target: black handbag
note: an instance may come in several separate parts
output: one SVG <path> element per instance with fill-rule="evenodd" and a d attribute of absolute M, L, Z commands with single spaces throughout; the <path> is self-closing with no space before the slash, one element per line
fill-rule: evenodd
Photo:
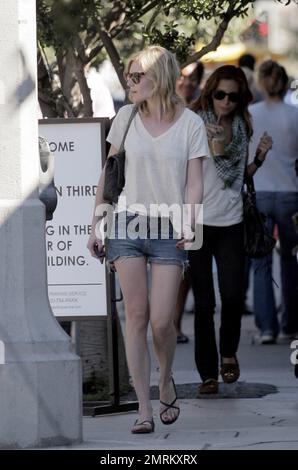
<path fill-rule="evenodd" d="M 265 222 L 266 220 L 266 216 L 258 210 L 256 203 L 256 194 L 252 177 L 245 176 L 243 191 L 243 208 L 244 230 L 244 241 L 245 251 L 248 257 L 253 258 L 262 258 L 271 252 L 275 245 L 276 241 L 269 232 Z"/>
<path fill-rule="evenodd" d="M 137 107 L 135 106 L 132 111 L 121 143 L 119 151 L 117 154 L 109 156 L 106 162 L 105 167 L 105 176 L 103 193 L 103 197 L 105 201 L 111 204 L 118 202 L 118 198 L 125 184 L 125 154 L 124 145 L 127 134 L 131 123 L 137 111 Z"/>

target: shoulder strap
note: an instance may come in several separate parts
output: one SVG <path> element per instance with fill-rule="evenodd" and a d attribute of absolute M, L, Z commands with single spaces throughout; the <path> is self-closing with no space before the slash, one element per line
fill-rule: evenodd
<path fill-rule="evenodd" d="M 132 121 L 137 112 L 138 108 L 136 104 L 133 108 L 127 124 L 122 141 L 120 147 L 119 152 L 122 152 L 124 149 L 124 145 L 127 134 Z"/>
<path fill-rule="evenodd" d="M 254 181 L 253 176 L 249 176 L 247 170 L 248 163 L 249 157 L 249 153 L 247 152 L 246 160 L 245 165 L 243 183 L 243 187 L 246 186 L 247 190 L 252 194 L 255 196 L 256 192 L 255 193 Z"/>
<path fill-rule="evenodd" d="M 256 192 L 255 189 L 253 176 L 248 176 L 246 172 L 244 179 L 243 186 L 243 187 L 247 186 L 246 187 L 247 192 L 251 194 L 251 196 L 255 197 L 256 196 Z"/>

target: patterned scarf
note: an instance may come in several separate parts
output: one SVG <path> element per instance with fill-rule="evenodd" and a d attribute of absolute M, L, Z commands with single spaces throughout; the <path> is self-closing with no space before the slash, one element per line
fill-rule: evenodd
<path fill-rule="evenodd" d="M 224 189 L 228 187 L 236 191 L 237 193 L 240 192 L 243 184 L 244 168 L 246 163 L 249 140 L 244 120 L 240 116 L 235 115 L 232 122 L 232 141 L 227 145 L 225 145 L 225 154 L 229 157 L 225 159 L 217 156 L 213 157 L 217 174 L 224 182 Z M 213 111 L 210 108 L 206 111 L 199 111 L 199 114 L 202 118 L 205 124 L 216 124 L 216 117 Z"/>

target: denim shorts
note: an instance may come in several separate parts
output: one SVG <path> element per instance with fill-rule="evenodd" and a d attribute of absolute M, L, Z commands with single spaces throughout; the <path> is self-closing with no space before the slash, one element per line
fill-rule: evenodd
<path fill-rule="evenodd" d="M 178 240 L 174 235 L 172 223 L 168 220 L 168 228 L 167 232 L 162 228 L 161 219 L 157 218 L 153 221 L 148 217 L 136 214 L 128 213 L 121 213 L 121 217 L 116 212 L 111 231 L 112 235 L 107 239 L 107 245 L 106 260 L 110 266 L 116 260 L 120 257 L 130 258 L 139 257 L 145 257 L 149 263 L 170 264 L 181 266 L 183 269 L 183 274 L 187 264 L 187 251 L 176 248 Z M 136 235 L 131 236 L 131 231 L 128 224 L 135 226 L 141 224 L 143 229 Z M 155 223 L 155 229 L 151 228 Z M 135 223 L 131 224 L 132 220 Z"/>

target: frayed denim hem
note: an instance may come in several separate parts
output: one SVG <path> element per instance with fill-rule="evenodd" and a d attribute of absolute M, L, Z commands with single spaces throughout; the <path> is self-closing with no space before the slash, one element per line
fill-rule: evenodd
<path fill-rule="evenodd" d="M 189 266 L 189 262 L 190 261 L 186 260 L 185 261 L 174 258 L 163 258 L 159 257 L 161 258 L 157 258 L 149 259 L 148 261 L 149 263 L 153 263 L 167 265 L 174 265 L 181 266 L 182 268 L 182 279 L 186 278 L 185 277 L 185 273 L 187 272 Z"/>
<path fill-rule="evenodd" d="M 185 261 L 174 258 L 149 258 L 145 256 L 142 254 L 138 255 L 134 254 L 135 255 L 118 255 L 110 260 L 107 260 L 106 263 L 107 267 L 110 272 L 115 272 L 116 270 L 114 263 L 114 262 L 120 258 L 123 262 L 127 259 L 134 258 L 140 258 L 142 257 L 147 259 L 147 263 L 150 264 L 152 263 L 164 265 L 174 265 L 181 266 L 182 268 L 182 279 L 184 279 L 186 273 L 189 268 L 189 262 L 190 261 L 186 260 Z"/>

